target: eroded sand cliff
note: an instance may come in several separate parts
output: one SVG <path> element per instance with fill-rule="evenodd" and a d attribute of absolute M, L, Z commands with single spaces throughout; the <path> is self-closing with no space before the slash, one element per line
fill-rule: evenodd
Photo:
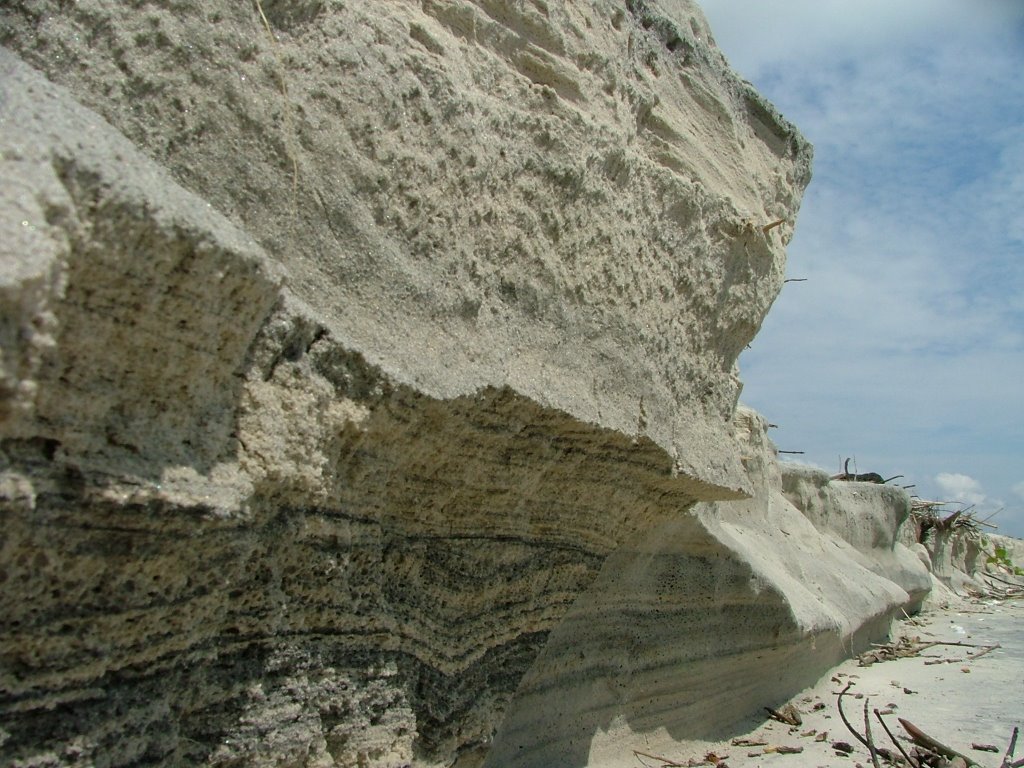
<path fill-rule="evenodd" d="M 753 337 L 783 281 L 784 251 L 810 171 L 810 148 L 793 128 L 726 67 L 698 10 L 688 2 L 279 2 L 249 3 L 148 3 L 138 8 L 88 0 L 5 4 L 0 14 L 0 158 L 2 164 L 0 270 L 3 630 L 0 636 L 0 755 L 18 765 L 524 765 L 599 763 L 601 734 L 622 729 L 704 733 L 804 685 L 854 644 L 883 631 L 889 611 L 920 599 L 920 574 L 894 544 L 900 500 L 864 490 L 878 537 L 790 503 L 759 416 L 737 408 L 736 356 Z M 752 674 L 769 657 L 783 678 Z"/>

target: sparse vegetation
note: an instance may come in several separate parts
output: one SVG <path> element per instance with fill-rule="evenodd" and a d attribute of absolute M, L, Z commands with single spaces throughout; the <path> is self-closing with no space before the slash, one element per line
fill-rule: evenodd
<path fill-rule="evenodd" d="M 1024 576 L 1024 568 L 1017 566 L 1013 563 L 1004 547 L 996 547 L 993 554 L 986 558 L 986 563 L 998 566 L 1006 570 L 1016 576 Z"/>

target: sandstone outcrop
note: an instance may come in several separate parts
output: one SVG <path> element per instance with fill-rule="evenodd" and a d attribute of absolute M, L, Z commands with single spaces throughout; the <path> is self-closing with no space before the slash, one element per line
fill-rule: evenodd
<path fill-rule="evenodd" d="M 15 765 L 578 765 L 601 760 L 604 734 L 662 729 L 695 735 L 793 692 L 854 646 L 884 631 L 890 611 L 918 600 L 919 574 L 892 542 L 900 503 L 882 490 L 855 508 L 875 517 L 870 532 L 836 520 L 848 503 L 810 477 L 793 507 L 759 416 L 737 408 L 736 355 L 753 337 L 783 281 L 784 251 L 809 174 L 810 148 L 788 123 L 726 67 L 698 10 L 689 3 L 445 0 L 377 2 L 150 3 L 130 11 L 98 0 L 34 1 L 0 7 L 0 222 L 0 448 L 0 615 L 0 760 Z"/>
<path fill-rule="evenodd" d="M 905 608 L 909 611 L 917 610 L 931 588 L 931 581 L 918 556 L 903 541 L 900 534 L 904 527 L 909 528 L 911 506 L 908 494 L 900 487 L 869 482 L 832 481 L 824 470 L 783 463 L 780 474 L 784 496 L 819 530 L 849 547 L 847 553 L 870 570 L 898 585 L 908 593 L 909 600 Z"/>
<path fill-rule="evenodd" d="M 739 388 L 732 362 L 753 336 L 782 283 L 783 252 L 809 172 L 810 148 L 774 109 L 728 71 L 698 10 L 688 2 L 509 2 L 454 0 L 386 3 L 265 2 L 271 38 L 255 5 L 228 2 L 154 3 L 135 13 L 95 0 L 68 7 L 54 0 L 10 4 L 0 11 L 0 40 L 111 123 L 187 188 L 257 240 L 287 272 L 290 292 L 313 308 L 330 335 L 396 379 L 434 397 L 451 398 L 503 386 L 590 423 L 649 438 L 672 454 L 682 473 L 733 490 L 743 477 L 725 438 Z"/>
<path fill-rule="evenodd" d="M 779 464 L 763 418 L 747 408 L 738 408 L 734 433 L 754 495 L 748 500 L 701 503 L 691 513 L 658 523 L 625 542 L 607 561 L 594 585 L 576 602 L 528 674 L 497 733 L 487 766 L 527 766 L 629 764 L 633 749 L 649 750 L 652 737 L 720 739 L 732 724 L 761 706 L 778 704 L 816 680 L 828 668 L 886 635 L 893 613 L 915 609 L 931 583 L 927 570 L 894 536 L 911 509 L 904 491 L 870 483 L 829 483 L 826 473 Z M 817 501 L 792 496 L 792 477 L 810 480 Z"/>
<path fill-rule="evenodd" d="M 916 548 L 937 582 L 948 588 L 956 595 L 989 593 L 991 587 L 1015 586 L 1021 584 L 1017 570 L 1024 562 L 1024 543 L 1019 539 L 980 531 L 977 526 L 958 526 L 951 528 L 932 526 L 923 531 L 917 525 L 911 533 L 919 539 Z M 945 596 L 948 592 L 940 589 L 935 592 L 936 597 Z"/>

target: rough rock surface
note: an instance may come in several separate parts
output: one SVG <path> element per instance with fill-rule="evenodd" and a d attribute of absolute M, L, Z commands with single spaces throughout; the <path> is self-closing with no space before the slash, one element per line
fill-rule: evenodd
<path fill-rule="evenodd" d="M 995 534 L 986 534 L 981 542 L 983 551 L 986 556 L 991 554 L 998 548 L 1002 549 L 1006 552 L 1006 556 L 1014 566 L 1024 568 L 1024 540 L 1007 536 Z M 980 565 L 984 565 L 983 561 Z"/>
<path fill-rule="evenodd" d="M 0 526 L 0 761 L 18 766 L 133 765 L 583 765 L 623 734 L 662 728 L 694 735 L 802 686 L 850 648 L 883 631 L 891 609 L 915 601 L 913 565 L 892 554 L 892 531 L 869 536 L 791 505 L 760 418 L 737 407 L 736 355 L 753 336 L 781 285 L 786 244 L 809 173 L 810 149 L 793 129 L 725 66 L 698 11 L 688 2 L 434 1 L 261 3 L 224 2 L 66 3 L 38 0 L 0 6 L 0 83 L 0 290 Z M 898 524 L 897 501 L 880 498 L 875 527 Z"/>
<path fill-rule="evenodd" d="M 398 0 L 382 4 L 311 0 L 264 3 L 271 38 L 254 4 L 231 2 L 147 2 L 131 12 L 104 0 L 25 0 L 0 8 L 0 40 L 96 111 L 177 179 L 257 240 L 286 269 L 290 292 L 313 308 L 333 340 L 358 351 L 393 378 L 431 396 L 449 398 L 505 385 L 536 402 L 627 434 L 644 434 L 673 455 L 683 473 L 732 489 L 743 475 L 728 449 L 728 424 L 740 388 L 732 367 L 782 285 L 783 252 L 809 172 L 810 146 L 748 85 L 729 73 L 697 8 L 688 2 Z"/>
<path fill-rule="evenodd" d="M 1024 564 L 1024 542 L 1015 538 L 994 534 L 982 534 L 976 531 L 956 527 L 950 530 L 931 527 L 921 535 L 922 543 L 918 545 L 924 553 L 933 575 L 937 580 L 957 594 L 984 594 L 992 583 L 983 579 L 986 573 L 1004 581 L 1009 577 L 1009 584 L 1019 583 L 1019 578 L 1011 570 Z M 1007 570 L 1002 569 L 1006 564 L 1006 560 L 995 558 L 997 548 L 1002 550 L 1009 563 Z"/>

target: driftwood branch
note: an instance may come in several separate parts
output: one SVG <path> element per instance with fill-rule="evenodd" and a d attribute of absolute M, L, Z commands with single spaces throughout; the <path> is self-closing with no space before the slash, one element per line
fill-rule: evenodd
<path fill-rule="evenodd" d="M 913 768 L 919 768 L 919 762 L 911 757 L 904 749 L 883 719 L 878 709 L 876 707 L 874 714 L 890 739 L 904 757 L 908 764 Z"/>
<path fill-rule="evenodd" d="M 960 758 L 969 766 L 976 766 L 979 764 L 968 756 L 942 743 L 925 733 L 919 728 L 903 718 L 897 718 L 903 727 L 914 742 L 935 752 L 949 759 Z"/>
<path fill-rule="evenodd" d="M 865 698 L 863 713 L 865 732 L 865 737 L 872 763 L 874 768 L 881 768 L 878 758 L 878 753 L 873 740 L 871 730 L 869 712 L 869 698 Z"/>
<path fill-rule="evenodd" d="M 869 482 L 879 484 L 883 484 L 887 482 L 880 474 L 873 472 L 863 473 L 859 473 L 855 470 L 852 474 L 849 469 L 850 458 L 847 458 L 844 463 L 843 472 L 836 475 L 831 476 L 830 480 L 850 481 Z M 902 476 L 898 475 L 889 479 L 895 479 Z"/>
<path fill-rule="evenodd" d="M 998 581 L 1009 586 L 1019 588 L 1024 587 L 1024 584 L 1011 582 L 1001 578 L 995 576 L 989 573 L 984 573 L 981 575 L 985 578 L 994 580 Z"/>
<path fill-rule="evenodd" d="M 638 757 L 644 757 L 658 761 L 662 763 L 663 768 L 686 768 L 686 763 L 681 763 L 656 755 L 634 749 L 633 754 Z"/>
<path fill-rule="evenodd" d="M 1000 768 L 1009 768 L 1009 766 L 1016 764 L 1011 762 L 1014 754 L 1019 733 L 1019 727 L 1014 727 L 1006 753 L 1001 764 Z"/>
<path fill-rule="evenodd" d="M 843 722 L 854 737 L 864 746 L 870 749 L 867 741 L 864 736 L 854 729 L 852 725 L 847 718 L 842 706 L 842 698 L 854 684 L 852 682 L 847 684 L 845 688 L 838 694 L 837 703 L 838 711 Z"/>
<path fill-rule="evenodd" d="M 990 645 L 967 643 L 960 641 L 931 641 L 922 644 L 918 647 L 918 651 L 927 649 L 938 645 L 971 648 L 978 648 L 982 649 L 993 648 Z"/>
<path fill-rule="evenodd" d="M 1001 648 L 1001 645 L 998 643 L 987 647 L 975 654 L 968 654 L 968 660 L 975 660 L 997 649 Z"/>

